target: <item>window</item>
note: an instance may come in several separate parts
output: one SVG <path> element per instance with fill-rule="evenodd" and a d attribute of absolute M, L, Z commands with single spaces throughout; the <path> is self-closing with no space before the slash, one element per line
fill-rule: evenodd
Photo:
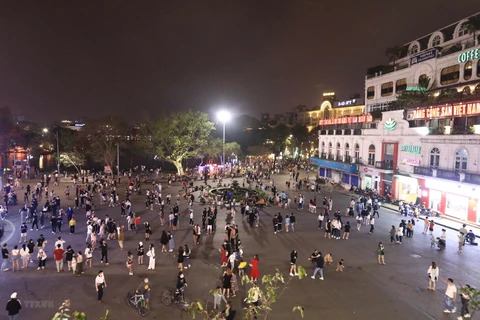
<path fill-rule="evenodd" d="M 375 147 L 373 144 L 369 146 L 368 155 L 368 164 L 373 166 L 374 164 L 375 166 Z"/>
<path fill-rule="evenodd" d="M 355 157 L 356 161 L 359 161 L 360 155 L 359 157 L 360 153 L 359 146 L 358 144 L 355 144 Z"/>
<path fill-rule="evenodd" d="M 472 76 L 472 61 L 469 61 L 465 63 L 464 68 L 464 80 L 469 80 Z"/>
<path fill-rule="evenodd" d="M 415 44 L 411 47 L 410 51 L 410 55 L 413 55 L 419 52 L 419 46 L 416 44 Z"/>
<path fill-rule="evenodd" d="M 395 90 L 397 94 L 401 93 L 405 91 L 407 87 L 407 81 L 405 77 L 404 79 L 396 80 L 396 85 Z"/>
<path fill-rule="evenodd" d="M 459 63 L 456 65 L 444 68 L 441 71 L 440 84 L 445 85 L 456 83 L 459 81 L 460 67 Z"/>
<path fill-rule="evenodd" d="M 336 154 L 338 160 L 340 157 L 341 148 L 340 143 L 337 143 L 336 147 L 337 149 Z"/>
<path fill-rule="evenodd" d="M 375 95 L 375 89 L 372 85 L 371 87 L 368 87 L 367 92 L 367 99 L 373 99 Z"/>
<path fill-rule="evenodd" d="M 430 167 L 434 168 L 438 168 L 439 166 L 440 156 L 440 152 L 438 148 L 433 148 L 430 153 Z"/>
<path fill-rule="evenodd" d="M 464 171 L 468 168 L 467 167 L 468 151 L 464 148 L 462 148 L 456 151 L 455 164 L 455 170 L 460 171 Z"/>
<path fill-rule="evenodd" d="M 329 146 L 329 154 L 333 153 L 332 152 L 332 144 L 330 141 Z"/>
<path fill-rule="evenodd" d="M 477 62 L 477 77 L 480 77 L 480 58 Z"/>
<path fill-rule="evenodd" d="M 437 35 L 433 38 L 432 43 L 432 47 L 435 47 L 440 45 L 441 43 L 441 39 L 440 35 Z"/>
<path fill-rule="evenodd" d="M 458 35 L 460 37 L 465 35 L 469 33 L 468 28 L 468 27 L 467 23 L 463 23 L 459 30 Z"/>
<path fill-rule="evenodd" d="M 321 144 L 322 148 L 322 152 L 325 152 L 325 142 L 322 142 L 322 146 Z"/>
<path fill-rule="evenodd" d="M 345 146 L 345 155 L 347 158 L 350 154 L 349 143 L 346 143 Z"/>
<path fill-rule="evenodd" d="M 387 96 L 389 96 L 393 94 L 393 82 L 390 82 L 382 84 L 381 89 L 381 95 L 382 97 Z"/>

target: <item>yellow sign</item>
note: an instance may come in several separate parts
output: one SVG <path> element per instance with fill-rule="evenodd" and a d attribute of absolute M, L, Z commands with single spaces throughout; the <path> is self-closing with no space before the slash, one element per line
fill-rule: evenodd
<path fill-rule="evenodd" d="M 335 93 L 333 92 L 326 92 L 328 93 L 323 93 L 323 96 L 326 97 L 330 97 L 335 96 Z"/>

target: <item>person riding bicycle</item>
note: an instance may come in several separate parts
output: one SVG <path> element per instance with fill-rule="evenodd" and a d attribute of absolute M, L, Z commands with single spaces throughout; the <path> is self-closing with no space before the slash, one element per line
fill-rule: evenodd
<path fill-rule="evenodd" d="M 151 287 L 148 278 L 149 277 L 145 277 L 143 282 L 140 284 L 136 290 L 137 295 L 138 294 L 142 294 L 146 302 L 146 306 L 148 309 L 149 303 L 149 302 L 151 291 L 150 293 Z"/>
<path fill-rule="evenodd" d="M 183 296 L 184 288 L 184 287 L 188 286 L 184 275 L 182 271 L 180 271 L 178 275 L 177 280 L 175 294 L 174 298 L 177 300 L 181 297 Z"/>

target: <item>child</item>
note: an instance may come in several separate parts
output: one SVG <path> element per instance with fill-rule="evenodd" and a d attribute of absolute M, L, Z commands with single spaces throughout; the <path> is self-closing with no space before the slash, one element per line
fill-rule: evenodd
<path fill-rule="evenodd" d="M 327 253 L 324 258 L 325 265 L 326 264 L 331 265 L 333 262 L 333 255 L 332 257 L 331 253 Z"/>
<path fill-rule="evenodd" d="M 336 269 L 337 272 L 343 272 L 344 266 L 344 261 L 342 258 L 338 263 Z"/>
<path fill-rule="evenodd" d="M 433 235 L 431 235 L 431 240 L 430 238 L 431 244 L 431 248 L 435 248 L 437 242 L 435 236 Z"/>

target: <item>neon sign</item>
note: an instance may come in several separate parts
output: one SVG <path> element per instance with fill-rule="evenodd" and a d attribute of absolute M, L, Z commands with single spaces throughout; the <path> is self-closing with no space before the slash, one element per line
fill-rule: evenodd
<path fill-rule="evenodd" d="M 342 101 L 338 102 L 338 106 L 349 106 L 355 104 L 356 100 L 357 99 L 354 99 L 350 100 Z"/>
<path fill-rule="evenodd" d="M 368 115 L 358 116 L 345 117 L 341 118 L 329 119 L 325 119 L 319 120 L 319 126 L 326 125 L 347 124 L 364 123 L 372 122 L 373 120 L 372 116 L 369 113 Z"/>
<path fill-rule="evenodd" d="M 460 54 L 459 54 L 457 59 L 459 63 L 464 63 L 471 60 L 478 59 L 480 58 L 480 53 L 478 48 L 463 52 Z"/>
<path fill-rule="evenodd" d="M 418 108 L 410 112 L 408 118 L 410 120 L 428 119 L 435 118 L 446 118 L 461 117 L 475 115 L 480 115 L 480 102 L 474 102 L 472 103 L 466 103 L 454 104 L 439 106 L 434 106 L 423 108 Z"/>
<path fill-rule="evenodd" d="M 323 93 L 323 96 L 326 97 L 331 97 L 335 96 L 335 93 L 333 92 L 326 92 L 328 93 Z"/>

